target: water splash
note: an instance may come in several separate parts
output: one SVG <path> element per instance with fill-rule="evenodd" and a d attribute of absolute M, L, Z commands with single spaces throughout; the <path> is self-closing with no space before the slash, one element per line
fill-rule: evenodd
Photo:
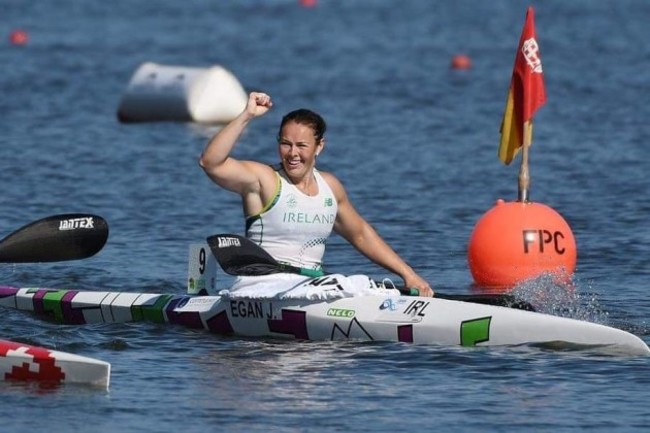
<path fill-rule="evenodd" d="M 516 298 L 526 301 L 532 304 L 538 312 L 564 317 L 604 324 L 610 323 L 609 314 L 601 305 L 597 295 L 588 284 L 585 291 L 579 290 L 583 285 L 574 277 L 558 279 L 557 275 L 548 273 L 530 280 L 525 281 L 515 286 L 511 292 Z"/>
<path fill-rule="evenodd" d="M 639 323 L 638 318 L 631 315 L 627 312 L 618 310 L 614 307 L 605 307 L 601 302 L 601 296 L 591 282 L 580 281 L 576 276 L 558 278 L 557 275 L 548 273 L 534 279 L 528 280 L 519 284 L 512 289 L 511 294 L 516 298 L 529 303 L 535 308 L 537 312 L 591 322 L 614 327 L 641 336 L 650 335 L 650 328 L 644 319 Z"/>

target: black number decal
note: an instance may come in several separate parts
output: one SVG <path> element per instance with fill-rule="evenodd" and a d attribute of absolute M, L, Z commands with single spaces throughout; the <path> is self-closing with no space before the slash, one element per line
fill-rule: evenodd
<path fill-rule="evenodd" d="M 199 254 L 199 271 L 201 275 L 205 272 L 206 262 L 206 253 L 204 248 L 201 248 Z"/>

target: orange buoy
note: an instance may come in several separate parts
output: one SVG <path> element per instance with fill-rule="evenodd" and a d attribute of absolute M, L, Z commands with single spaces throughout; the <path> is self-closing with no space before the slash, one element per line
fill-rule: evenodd
<path fill-rule="evenodd" d="M 523 281 L 549 273 L 556 275 L 563 281 L 569 280 L 575 269 L 577 257 L 576 243 L 569 225 L 555 210 L 543 204 L 528 202 L 505 202 L 499 198 L 494 207 L 485 213 L 477 223 L 470 237 L 468 248 L 468 264 L 475 283 L 484 288 L 498 288 L 506 290 Z"/>
<path fill-rule="evenodd" d="M 452 59 L 451 64 L 451 68 L 454 69 L 462 70 L 466 70 L 471 68 L 471 60 L 469 56 L 465 55 L 455 55 Z"/>
<path fill-rule="evenodd" d="M 22 30 L 18 29 L 11 32 L 9 38 L 10 43 L 14 45 L 25 45 L 28 41 L 29 37 L 27 32 L 26 32 Z"/>
<path fill-rule="evenodd" d="M 315 7 L 317 4 L 317 0 L 299 0 L 299 4 L 304 7 L 309 7 L 307 8 Z"/>

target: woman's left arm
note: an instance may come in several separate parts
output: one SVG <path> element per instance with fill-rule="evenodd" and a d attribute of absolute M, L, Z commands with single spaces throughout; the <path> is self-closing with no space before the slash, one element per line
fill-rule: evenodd
<path fill-rule="evenodd" d="M 407 288 L 417 288 L 421 296 L 433 296 L 433 292 L 429 283 L 417 274 L 383 239 L 369 223 L 359 214 L 350 201 L 342 184 L 332 175 L 328 173 L 322 173 L 336 197 L 338 205 L 338 211 L 334 226 L 334 231 L 343 237 L 360 252 L 373 262 L 398 275 L 403 279 Z"/>

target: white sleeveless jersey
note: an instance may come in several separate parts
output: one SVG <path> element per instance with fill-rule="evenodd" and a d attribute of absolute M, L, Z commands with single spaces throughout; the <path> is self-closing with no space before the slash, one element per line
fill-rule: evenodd
<path fill-rule="evenodd" d="M 262 247 L 279 262 L 307 269 L 320 270 L 322 266 L 322 260 L 325 250 L 325 243 L 332 231 L 338 208 L 337 202 L 331 189 L 318 171 L 314 169 L 314 174 L 318 187 L 318 194 L 314 196 L 307 196 L 277 171 L 278 181 L 278 189 L 271 203 L 267 204 L 260 214 L 248 217 L 246 221 L 246 236 Z"/>

